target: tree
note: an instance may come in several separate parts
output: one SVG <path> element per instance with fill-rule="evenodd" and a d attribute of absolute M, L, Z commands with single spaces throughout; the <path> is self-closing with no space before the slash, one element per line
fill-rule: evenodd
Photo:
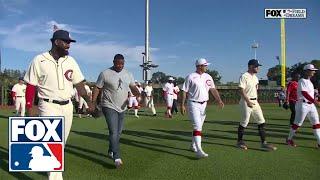
<path fill-rule="evenodd" d="M 166 82 L 167 80 L 167 75 L 164 73 L 159 71 L 152 74 L 152 76 L 151 81 L 155 83 L 161 84 Z"/>
<path fill-rule="evenodd" d="M 214 70 L 209 70 L 209 69 L 205 72 L 208 73 L 213 79 L 215 84 L 221 84 L 221 80 L 222 76 L 220 75 L 218 71 Z"/>

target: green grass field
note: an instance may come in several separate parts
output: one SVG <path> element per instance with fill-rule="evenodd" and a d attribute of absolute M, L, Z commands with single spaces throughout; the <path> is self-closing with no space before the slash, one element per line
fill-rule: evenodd
<path fill-rule="evenodd" d="M 267 122 L 268 142 L 272 143 L 278 147 L 278 151 L 268 152 L 261 150 L 256 124 L 250 124 L 247 129 L 244 138 L 250 148 L 246 151 L 235 148 L 239 115 L 239 105 L 228 105 L 221 111 L 215 106 L 209 106 L 203 132 L 204 138 L 202 147 L 210 156 L 205 159 L 197 160 L 194 153 L 188 150 L 191 139 L 191 126 L 187 116 L 177 115 L 172 119 L 163 118 L 164 109 L 160 109 L 157 117 L 145 116 L 141 113 L 140 118 L 136 119 L 133 115 L 126 115 L 125 128 L 121 141 L 121 149 L 124 166 L 120 169 L 115 169 L 112 160 L 107 158 L 107 128 L 104 118 L 97 119 L 89 118 L 74 118 L 73 125 L 65 150 L 65 166 L 64 179 L 140 179 L 236 179 L 320 179 L 320 150 L 315 149 L 316 141 L 310 124 L 307 119 L 296 137 L 297 148 L 291 148 L 284 144 L 289 128 L 288 123 L 289 111 L 279 108 L 274 104 L 264 104 L 262 106 Z M 46 179 L 46 173 L 8 173 L 8 116 L 12 115 L 13 110 L 0 110 L 0 152 L 1 160 L 0 179 Z"/>

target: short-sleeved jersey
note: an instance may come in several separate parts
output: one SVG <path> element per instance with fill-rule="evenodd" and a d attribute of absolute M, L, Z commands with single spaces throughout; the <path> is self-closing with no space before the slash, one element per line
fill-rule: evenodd
<path fill-rule="evenodd" d="M 165 93 L 168 94 L 173 95 L 174 93 L 174 84 L 172 83 L 167 82 L 164 86 L 163 89 L 163 91 L 167 92 Z"/>
<path fill-rule="evenodd" d="M 144 91 L 146 94 L 146 96 L 152 96 L 153 87 L 148 85 L 147 85 L 144 90 Z"/>
<path fill-rule="evenodd" d="M 246 72 L 240 76 L 239 85 L 240 88 L 244 89 L 244 91 L 248 98 L 256 98 L 258 97 L 257 93 L 259 81 L 257 76 L 255 74 L 251 75 L 250 73 Z"/>
<path fill-rule="evenodd" d="M 309 80 L 311 79 L 307 79 L 301 78 L 298 82 L 298 91 L 297 89 L 298 96 L 298 100 L 303 100 L 307 102 L 310 100 L 308 100 L 302 95 L 302 91 L 306 91 L 313 99 L 315 98 L 314 93 L 315 95 L 314 87 L 311 81 Z"/>
<path fill-rule="evenodd" d="M 296 102 L 297 100 L 297 94 L 298 82 L 294 81 L 292 81 L 288 84 L 287 91 L 288 95 L 289 93 L 289 97 L 287 97 L 290 102 Z"/>
<path fill-rule="evenodd" d="M 13 92 L 15 92 L 15 96 L 25 96 L 26 89 L 26 85 L 24 84 L 20 84 L 18 83 L 14 85 L 12 89 Z"/>
<path fill-rule="evenodd" d="M 126 103 L 128 96 L 128 92 L 132 92 L 131 91 L 129 87 L 131 85 L 135 85 L 134 79 L 132 74 L 124 68 L 121 72 L 117 72 L 111 68 L 109 68 L 100 73 L 100 74 L 97 80 L 96 85 L 98 88 L 102 88 L 102 99 L 101 106 L 110 108 L 116 110 L 117 112 L 121 112 L 125 111 L 127 107 L 127 103 Z"/>
<path fill-rule="evenodd" d="M 209 74 L 206 73 L 200 74 L 196 72 L 192 73 L 185 78 L 185 81 L 182 87 L 182 90 L 186 92 L 188 95 L 188 100 L 201 102 L 210 100 L 209 99 L 209 95 L 208 93 L 211 88 L 215 88 L 215 86 L 214 82 L 212 78 Z"/>
<path fill-rule="evenodd" d="M 174 87 L 174 92 L 173 99 L 177 100 L 178 99 L 178 95 L 180 91 L 179 87 L 177 86 Z"/>
<path fill-rule="evenodd" d="M 50 54 L 49 52 L 46 52 L 36 56 L 31 63 L 25 75 L 24 80 L 28 83 L 32 85 L 37 86 L 38 94 L 39 98 L 44 98 L 56 100 L 67 100 L 72 97 L 73 85 L 79 83 L 85 79 L 76 61 L 70 56 L 66 56 L 59 58 L 57 62 Z"/>

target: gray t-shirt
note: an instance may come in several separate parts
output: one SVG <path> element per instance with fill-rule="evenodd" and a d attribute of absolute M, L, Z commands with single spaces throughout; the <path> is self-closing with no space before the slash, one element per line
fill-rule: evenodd
<path fill-rule="evenodd" d="M 130 72 L 125 69 L 124 68 L 121 72 L 117 72 L 111 68 L 109 68 L 100 73 L 100 74 L 97 80 L 96 85 L 98 88 L 103 88 L 102 91 L 102 95 L 101 106 L 103 107 L 107 107 L 115 110 L 118 112 L 122 112 L 126 110 L 127 108 L 127 104 L 128 92 L 130 91 L 129 84 L 134 85 L 134 80 L 133 76 Z"/>

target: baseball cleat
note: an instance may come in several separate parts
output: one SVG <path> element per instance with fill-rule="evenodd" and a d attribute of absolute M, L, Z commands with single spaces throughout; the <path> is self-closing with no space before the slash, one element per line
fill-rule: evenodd
<path fill-rule="evenodd" d="M 246 150 L 248 149 L 247 145 L 242 141 L 239 141 L 236 146 L 241 149 Z"/>
<path fill-rule="evenodd" d="M 134 116 L 137 118 L 139 118 L 139 116 L 137 115 Z"/>
<path fill-rule="evenodd" d="M 203 158 L 209 157 L 208 156 L 208 154 L 202 151 L 198 151 L 196 154 L 196 156 L 198 159 Z"/>
<path fill-rule="evenodd" d="M 121 159 L 116 159 L 115 162 L 115 167 L 118 169 L 122 167 L 123 165 L 123 163 Z"/>
<path fill-rule="evenodd" d="M 298 147 L 297 146 L 294 142 L 293 140 L 287 139 L 286 141 L 287 145 L 294 147 Z"/>
<path fill-rule="evenodd" d="M 269 143 L 265 142 L 261 144 L 261 148 L 265 149 L 270 151 L 277 150 L 277 147 L 276 147 L 271 144 L 267 144 Z"/>

